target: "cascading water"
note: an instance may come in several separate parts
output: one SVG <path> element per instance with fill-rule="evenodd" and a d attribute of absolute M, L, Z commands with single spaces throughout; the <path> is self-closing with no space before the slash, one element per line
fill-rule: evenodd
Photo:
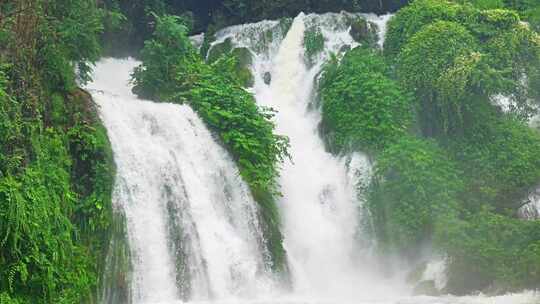
<path fill-rule="evenodd" d="M 198 117 L 189 107 L 170 104 L 161 104 L 139 100 L 133 96 L 128 85 L 130 71 L 138 63 L 132 60 L 118 61 L 108 59 L 98 64 L 94 80 L 90 87 L 111 140 L 117 167 L 117 179 L 113 196 L 114 204 L 125 212 L 127 223 L 128 238 L 133 258 L 133 277 L 131 289 L 134 303 L 170 302 L 183 299 L 202 299 L 252 296 L 265 288 L 268 262 L 257 217 L 257 205 L 253 200 L 246 185 L 242 182 L 234 163 L 225 150 L 214 141 L 210 133 Z"/>
<path fill-rule="evenodd" d="M 318 72 L 322 60 L 316 63 L 314 68 L 308 70 L 304 61 L 304 34 L 308 17 L 300 15 L 294 21 L 276 54 L 271 71 L 273 80 L 270 86 L 262 85 L 259 80 L 255 89 L 257 99 L 262 105 L 271 106 L 278 110 L 276 118 L 278 132 L 289 135 L 291 142 L 292 163 L 287 163 L 282 170 L 281 184 L 284 197 L 281 203 L 284 225 L 285 244 L 289 254 L 297 291 L 327 297 L 338 295 L 349 297 L 354 294 L 361 295 L 373 294 L 359 291 L 373 288 L 372 284 L 367 283 L 374 280 L 366 276 L 369 272 L 365 263 L 357 264 L 359 248 L 355 246 L 355 240 L 358 229 L 359 207 L 356 198 L 355 184 L 348 178 L 347 169 L 343 161 L 326 152 L 317 130 L 319 119 L 318 111 L 308 111 L 308 106 L 311 100 L 314 78 Z M 331 47 L 337 48 L 346 43 L 354 44 L 350 41 L 328 41 Z M 344 37 L 338 34 L 333 37 Z"/>
<path fill-rule="evenodd" d="M 352 16 L 343 14 L 307 15 L 300 14 L 293 22 L 286 36 L 274 39 L 269 47 L 259 48 L 256 40 L 245 34 L 268 30 L 267 25 L 262 29 L 259 24 L 228 29 L 218 34 L 218 42 L 230 37 L 237 46 L 250 48 L 255 58 L 252 70 L 255 77 L 254 93 L 259 104 L 276 109 L 277 132 L 290 137 L 292 162 L 285 164 L 282 170 L 280 183 L 282 188 L 283 198 L 280 203 L 283 219 L 283 230 L 285 246 L 288 252 L 295 293 L 321 298 L 384 298 L 389 295 L 387 284 L 373 284 L 380 281 L 367 258 L 361 254 L 366 252 L 359 244 L 361 206 L 356 189 L 357 183 L 357 172 L 366 175 L 370 170 L 369 160 L 363 154 L 356 154 L 349 158 L 338 158 L 325 151 L 324 143 L 318 134 L 320 114 L 316 109 L 309 110 L 315 102 L 313 91 L 315 80 L 330 52 L 337 52 L 345 45 L 354 46 L 358 45 L 348 33 L 347 19 Z M 316 26 L 325 37 L 325 51 L 316 58 L 311 69 L 307 67 L 304 52 L 304 35 L 306 28 Z M 265 83 L 264 76 L 267 72 L 273 76 L 270 84 Z"/>
<path fill-rule="evenodd" d="M 360 16 L 345 13 L 320 15 L 298 15 L 284 35 L 282 23 L 268 22 L 231 27 L 218 33 L 216 44 L 230 39 L 235 47 L 244 47 L 250 50 L 254 58 L 251 69 L 255 78 L 253 92 L 259 105 L 276 109 L 277 132 L 290 137 L 292 161 L 283 166 L 280 181 L 283 197 L 279 204 L 283 219 L 282 231 L 292 273 L 293 299 L 317 301 L 336 301 L 370 303 L 442 303 L 503 303 L 514 298 L 516 303 L 526 303 L 534 297 L 530 294 L 523 294 L 515 297 L 487 298 L 442 298 L 422 297 L 402 298 L 411 292 L 404 284 L 403 276 L 384 278 L 375 266 L 376 262 L 363 241 L 361 185 L 365 185 L 371 175 L 371 163 L 366 155 L 359 153 L 343 157 L 336 157 L 327 152 L 318 131 L 318 126 L 321 120 L 314 89 L 324 63 L 330 58 L 330 54 L 338 54 L 346 47 L 355 47 L 359 44 L 350 36 L 350 19 Z M 324 36 L 324 50 L 309 61 L 305 53 L 304 34 L 315 26 Z M 369 14 L 361 16 L 370 22 L 369 26 L 378 26 L 378 45 L 382 47 L 387 22 L 392 15 L 377 16 Z M 437 287 L 444 288 L 444 267 L 436 275 Z M 270 45 L 261 46 L 260 38 L 269 32 L 273 33 Z"/>
<path fill-rule="evenodd" d="M 130 291 L 132 303 L 164 303 L 197 302 L 210 300 L 228 303 L 274 303 L 445 304 L 530 303 L 536 299 L 533 292 L 492 298 L 484 297 L 409 297 L 410 291 L 399 281 L 381 277 L 369 252 L 362 228 L 362 194 L 357 187 L 370 179 L 371 165 L 369 159 L 360 153 L 339 158 L 327 153 L 317 130 L 320 119 L 314 87 L 322 66 L 330 52 L 339 52 L 344 45 L 356 46 L 346 25 L 347 14 L 301 15 L 291 23 L 270 21 L 227 28 L 217 34 L 217 44 L 230 37 L 235 46 L 248 48 L 254 55 L 252 70 L 255 77 L 253 92 L 259 104 L 276 108 L 277 132 L 290 137 L 292 162 L 283 165 L 280 181 L 283 197 L 279 203 L 282 219 L 282 230 L 291 273 L 292 291 L 281 291 L 271 275 L 268 256 L 259 224 L 257 207 L 232 160 L 221 146 L 217 144 L 196 114 L 187 106 L 154 103 L 137 99 L 131 92 L 128 78 L 137 61 L 105 59 L 97 65 L 93 83 L 89 87 L 98 106 L 112 144 L 118 171 L 114 195 L 114 205 L 125 214 L 133 270 Z M 303 42 L 306 29 L 318 26 L 325 37 L 325 50 L 307 64 Z M 443 285 L 442 268 L 436 265 L 423 276 L 438 278 Z M 383 28 L 388 17 L 365 16 Z M 104 303 L 124 304 L 106 299 Z"/>

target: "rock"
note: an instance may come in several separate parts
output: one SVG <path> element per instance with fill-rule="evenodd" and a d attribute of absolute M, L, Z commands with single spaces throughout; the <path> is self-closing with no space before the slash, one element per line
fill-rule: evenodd
<path fill-rule="evenodd" d="M 413 295 L 418 295 L 437 296 L 441 294 L 439 290 L 436 288 L 435 283 L 433 280 L 425 280 L 418 283 L 413 290 Z"/>
<path fill-rule="evenodd" d="M 236 57 L 237 60 L 236 71 L 237 76 L 241 83 L 245 87 L 252 87 L 254 84 L 254 78 L 251 72 L 250 67 L 253 61 L 252 55 L 249 49 L 245 48 L 237 48 L 232 51 L 232 55 Z"/>
<path fill-rule="evenodd" d="M 344 45 L 340 48 L 339 52 L 340 54 L 344 54 L 351 50 L 351 46 L 349 45 Z"/>
<path fill-rule="evenodd" d="M 207 61 L 208 63 L 212 63 L 214 62 L 222 56 L 231 52 L 232 50 L 232 42 L 231 38 L 227 38 L 224 42 L 216 44 L 212 47 L 210 49 L 208 52 Z"/>
<path fill-rule="evenodd" d="M 270 72 L 265 72 L 263 76 L 264 83 L 268 85 L 270 85 L 272 78 L 272 76 Z"/>
<path fill-rule="evenodd" d="M 241 48 L 236 48 L 232 51 L 232 55 L 236 57 L 239 65 L 244 67 L 247 66 L 251 65 L 253 61 L 253 58 L 251 53 L 248 48 L 243 47 Z"/>
<path fill-rule="evenodd" d="M 371 45 L 375 45 L 377 40 L 377 25 L 371 24 L 366 20 L 360 17 L 351 20 L 351 28 L 349 33 L 354 40 L 360 43 Z"/>
<path fill-rule="evenodd" d="M 241 85 L 247 88 L 252 87 L 253 87 L 254 83 L 254 78 L 249 67 L 243 67 L 236 71 L 237 75 L 237 76 L 240 81 Z"/>
<path fill-rule="evenodd" d="M 356 19 L 352 21 L 351 25 L 350 34 L 353 38 L 354 39 L 359 42 L 368 38 L 370 32 L 368 23 L 365 19 L 361 18 L 356 18 Z"/>

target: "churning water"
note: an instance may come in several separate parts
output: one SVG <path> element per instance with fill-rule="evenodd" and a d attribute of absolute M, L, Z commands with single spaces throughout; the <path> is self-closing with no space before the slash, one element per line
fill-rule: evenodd
<path fill-rule="evenodd" d="M 354 47 L 358 44 L 350 37 L 344 14 L 307 15 L 301 14 L 286 28 L 277 20 L 227 28 L 217 34 L 216 44 L 230 37 L 235 46 L 248 48 L 253 56 L 252 71 L 255 77 L 253 92 L 259 105 L 276 108 L 277 132 L 290 137 L 292 161 L 284 164 L 279 182 L 284 196 L 278 203 L 282 218 L 282 230 L 290 271 L 291 289 L 281 290 L 271 274 L 268 254 L 258 220 L 258 208 L 232 160 L 216 141 L 197 115 L 186 105 L 161 104 L 140 100 L 133 96 L 128 80 L 130 72 L 138 63 L 133 60 L 104 59 L 97 65 L 94 80 L 90 87 L 111 141 L 118 170 L 114 196 L 114 206 L 125 214 L 133 267 L 131 286 L 131 303 L 181 303 L 326 304 L 384 304 L 483 304 L 492 303 L 531 304 L 538 300 L 533 292 L 497 297 L 413 297 L 401 276 L 382 276 L 370 251 L 370 244 L 363 231 L 362 194 L 358 185 L 367 182 L 371 173 L 371 163 L 368 157 L 360 153 L 339 157 L 327 153 L 318 131 L 320 115 L 314 90 L 322 66 L 331 52 L 337 53 L 346 45 Z M 325 50 L 312 61 L 306 60 L 303 43 L 306 30 L 317 25 L 325 38 Z M 371 15 L 366 17 L 383 28 L 389 16 L 378 17 Z"/>

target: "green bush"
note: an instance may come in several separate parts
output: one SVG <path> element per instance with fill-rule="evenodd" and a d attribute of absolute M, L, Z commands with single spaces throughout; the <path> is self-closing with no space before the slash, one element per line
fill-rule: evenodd
<path fill-rule="evenodd" d="M 493 107 L 484 101 L 479 100 L 471 103 L 470 113 L 465 120 L 470 122 L 463 135 L 453 139 L 449 148 L 455 160 L 459 163 L 465 174 L 468 190 L 466 200 L 470 203 L 469 208 L 478 209 L 479 204 L 487 203 L 496 208 L 500 212 L 509 209 L 511 213 L 515 212 L 527 191 L 536 186 L 540 180 L 540 134 L 512 116 L 501 116 Z"/>
<path fill-rule="evenodd" d="M 78 303 L 95 301 L 105 252 L 108 246 L 108 230 L 114 169 L 108 140 L 89 96 L 76 89 L 76 78 L 83 82 L 89 79 L 91 63 L 98 58 L 100 50 L 98 36 L 102 28 L 100 12 L 93 1 L 58 1 L 28 6 L 24 0 L 0 4 L 3 18 L 1 22 L 0 71 L 0 245 L 0 302 L 17 303 Z"/>
<path fill-rule="evenodd" d="M 305 55 L 307 59 L 309 65 L 311 65 L 315 62 L 316 58 L 324 49 L 325 39 L 319 27 L 313 26 L 306 30 L 304 37 L 304 43 Z"/>
<path fill-rule="evenodd" d="M 165 100 L 176 91 L 177 84 L 175 80 L 179 72 L 187 67 L 190 62 L 195 62 L 199 59 L 194 50 L 187 36 L 188 32 L 187 27 L 183 25 L 180 18 L 175 16 L 166 15 L 162 17 L 156 16 L 156 27 L 153 35 L 153 39 L 145 41 L 145 45 L 141 53 L 143 64 L 135 69 L 133 74 L 134 84 L 134 92 L 140 96 L 146 98 L 151 98 L 161 100 Z"/>
<path fill-rule="evenodd" d="M 507 30 L 503 30 L 485 43 L 484 48 L 486 55 L 484 61 L 489 68 L 488 73 L 483 73 L 484 77 L 482 77 L 483 90 L 485 95 L 502 94 L 511 98 L 517 108 L 518 112 L 527 119 L 532 113 L 531 103 L 540 104 L 540 87 L 538 82 L 538 75 L 540 75 L 540 37 L 537 33 L 530 31 L 526 26 L 520 25 Z"/>
<path fill-rule="evenodd" d="M 438 21 L 456 21 L 464 19 L 470 12 L 470 8 L 463 6 L 451 1 L 445 0 L 417 0 L 397 12 L 395 16 L 388 22 L 388 29 L 384 45 L 384 54 L 390 59 L 395 58 L 399 53 L 401 49 L 408 40 L 425 26 Z"/>
<path fill-rule="evenodd" d="M 330 144 L 331 149 L 335 152 L 352 149 L 359 149 L 373 151 L 379 151 L 392 142 L 405 135 L 412 118 L 412 98 L 401 90 L 398 84 L 387 76 L 389 70 L 384 61 L 383 57 L 375 50 L 366 48 L 357 48 L 348 52 L 341 62 L 333 61 L 329 62 L 325 68 L 320 84 L 320 95 L 322 102 L 322 124 L 326 139 Z"/>
<path fill-rule="evenodd" d="M 374 179 L 369 193 L 368 207 L 374 221 L 375 233 L 383 249 L 395 253 L 407 254 L 413 258 L 419 245 L 424 241 L 429 241 L 435 225 L 442 215 L 454 213 L 458 207 L 458 196 L 464 187 L 455 164 L 446 156 L 445 151 L 440 148 L 433 142 L 405 136 L 382 152 L 377 160 Z"/>
<path fill-rule="evenodd" d="M 461 123 L 464 107 L 462 96 L 469 85 L 476 83 L 471 80 L 475 71 L 475 65 L 479 59 L 475 52 L 478 47 L 475 39 L 466 28 L 456 23 L 444 21 L 438 21 L 424 27 L 411 38 L 404 46 L 397 59 L 397 73 L 400 80 L 407 89 L 413 91 L 419 99 L 421 104 L 420 115 L 423 132 L 430 136 L 445 134 L 462 128 Z"/>
<path fill-rule="evenodd" d="M 473 215 L 470 215 L 461 220 L 451 216 L 445 218 L 438 223 L 434 240 L 437 245 L 448 254 L 450 263 L 446 291 L 456 294 L 465 294 L 475 290 L 483 290 L 489 287 L 492 292 L 503 292 L 520 290 L 524 288 L 536 288 L 540 280 L 540 221 L 525 221 L 496 214 L 487 210 L 483 210 Z"/>

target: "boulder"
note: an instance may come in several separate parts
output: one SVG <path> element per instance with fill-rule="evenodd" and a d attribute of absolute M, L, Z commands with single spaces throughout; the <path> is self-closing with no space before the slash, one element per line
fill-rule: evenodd
<path fill-rule="evenodd" d="M 268 85 L 270 85 L 272 78 L 272 76 L 270 72 L 265 72 L 263 76 L 264 83 Z"/>
<path fill-rule="evenodd" d="M 233 47 L 231 38 L 226 38 L 223 42 L 216 44 L 210 48 L 209 52 L 208 50 L 207 60 L 205 60 L 209 63 L 213 63 L 214 62 L 222 56 L 231 52 Z"/>
<path fill-rule="evenodd" d="M 351 27 L 349 33 L 354 40 L 362 44 L 375 45 L 377 40 L 377 26 L 360 17 L 351 20 Z"/>

